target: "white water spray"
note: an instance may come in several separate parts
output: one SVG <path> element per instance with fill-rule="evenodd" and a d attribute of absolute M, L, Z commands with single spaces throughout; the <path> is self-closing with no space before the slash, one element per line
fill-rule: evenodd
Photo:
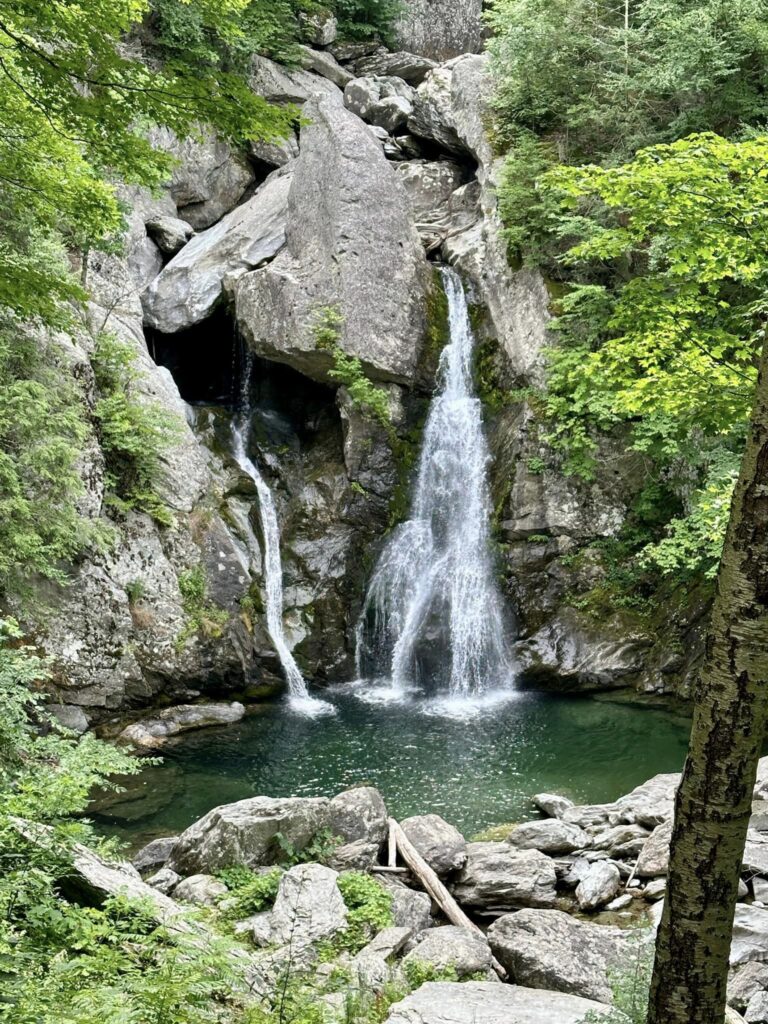
<path fill-rule="evenodd" d="M 252 480 L 257 490 L 263 541 L 263 559 L 267 629 L 276 651 L 287 682 L 291 705 L 301 711 L 314 714 L 334 711 L 329 704 L 310 697 L 306 684 L 286 641 L 283 623 L 283 592 L 279 526 L 272 492 L 248 453 L 252 414 L 250 387 L 253 365 L 253 354 L 246 349 L 238 406 L 231 425 L 233 444 L 232 453 L 238 465 Z"/>
<path fill-rule="evenodd" d="M 450 341 L 441 355 L 437 388 L 426 423 L 410 518 L 394 531 L 382 553 L 372 579 L 357 629 L 357 675 L 390 679 L 394 694 L 426 686 L 456 698 L 475 697 L 508 687 L 514 675 L 505 639 L 504 616 L 490 551 L 490 499 L 486 473 L 490 457 L 482 426 L 481 402 L 474 394 L 472 375 L 473 339 L 465 294 L 458 274 L 445 267 L 442 272 L 449 310 Z"/>

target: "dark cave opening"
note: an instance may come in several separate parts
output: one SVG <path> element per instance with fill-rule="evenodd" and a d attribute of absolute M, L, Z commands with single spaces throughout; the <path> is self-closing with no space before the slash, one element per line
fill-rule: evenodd
<path fill-rule="evenodd" d="M 246 357 L 245 344 L 239 336 L 230 314 L 223 306 L 209 318 L 187 330 L 169 335 L 148 329 L 146 333 L 148 349 L 154 361 L 171 372 L 183 400 L 192 406 L 234 409 L 239 400 Z M 254 417 L 252 425 L 254 440 L 272 446 L 305 447 L 331 425 L 338 430 L 339 420 L 335 402 L 335 389 L 312 380 L 289 366 L 253 356 L 249 393 Z"/>

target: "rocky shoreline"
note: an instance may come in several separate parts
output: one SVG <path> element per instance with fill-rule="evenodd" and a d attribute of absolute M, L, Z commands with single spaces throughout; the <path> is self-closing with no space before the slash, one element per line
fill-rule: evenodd
<path fill-rule="evenodd" d="M 243 945 L 243 973 L 255 1001 L 268 1001 L 279 978 L 289 969 L 313 987 L 329 1023 L 343 1020 L 343 1003 L 350 988 L 379 996 L 386 991 L 409 992 L 391 1006 L 388 1024 L 506 1024 L 519 1018 L 529 1024 L 576 1024 L 588 1012 L 605 1013 L 611 1005 L 614 979 L 647 953 L 664 897 L 677 774 L 658 775 L 611 804 L 577 805 L 557 794 L 537 794 L 532 803 L 542 817 L 495 831 L 504 838 L 472 842 L 436 814 L 413 817 L 399 823 L 406 837 L 481 931 L 450 925 L 402 862 L 393 873 L 387 849 L 389 818 L 383 798 L 373 787 L 357 787 L 330 798 L 253 798 L 214 808 L 180 835 L 154 840 L 128 864 L 107 865 L 90 856 L 77 866 L 87 886 L 103 895 L 120 891 L 149 899 L 164 918 L 182 916 L 185 904 L 205 909 L 212 923 L 229 911 L 233 932 Z M 768 1016 L 768 757 L 760 762 L 733 937 L 729 994 L 732 1019 L 762 1024 Z M 370 879 L 386 895 L 387 913 L 377 926 L 366 925 L 356 944 L 347 943 L 353 916 L 344 879 Z M 265 905 L 257 913 L 237 915 L 239 890 L 226 882 L 236 868 L 273 886 Z M 340 972 L 346 980 L 343 993 L 330 982 Z M 506 976 L 502 985 L 494 968 L 500 964 Z"/>

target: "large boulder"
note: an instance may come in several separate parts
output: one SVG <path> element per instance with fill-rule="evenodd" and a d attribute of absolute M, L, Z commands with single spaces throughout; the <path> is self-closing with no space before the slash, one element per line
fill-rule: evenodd
<path fill-rule="evenodd" d="M 411 889 L 398 879 L 384 875 L 380 878 L 380 882 L 383 887 L 391 896 L 391 909 L 393 924 L 398 927 L 409 929 L 413 935 L 417 935 L 432 925 L 431 908 L 431 900 L 425 893 Z"/>
<path fill-rule="evenodd" d="M 482 24 L 482 0 L 410 0 L 402 9 L 402 13 L 394 29 L 396 46 L 440 62 L 468 52 L 476 52 L 481 49 L 483 37 Z"/>
<path fill-rule="evenodd" d="M 308 102 L 290 194 L 286 246 L 269 266 L 242 276 L 236 286 L 236 321 L 246 340 L 259 355 L 288 364 L 314 379 L 326 381 L 333 364 L 333 352 L 318 343 L 318 329 L 324 313 L 331 308 L 338 318 L 338 346 L 349 355 L 359 358 L 365 371 L 374 378 L 412 384 L 416 377 L 427 324 L 425 299 L 432 280 L 411 217 L 403 184 L 384 156 L 374 135 L 361 121 L 332 98 L 323 97 Z"/>
<path fill-rule="evenodd" d="M 169 738 L 184 732 L 208 727 L 232 724 L 244 718 L 245 706 L 238 702 L 227 703 L 220 702 L 212 704 L 188 705 L 177 705 L 160 710 L 154 717 L 141 720 L 130 725 L 121 731 L 117 738 L 117 742 L 140 748 L 155 748 L 161 746 Z"/>
<path fill-rule="evenodd" d="M 403 964 L 406 969 L 410 965 L 427 967 L 439 971 L 453 970 L 459 979 L 489 971 L 492 961 L 492 955 L 488 942 L 483 935 L 470 929 L 449 925 L 429 929 L 404 959 Z"/>
<path fill-rule="evenodd" d="M 675 795 L 681 778 L 680 773 L 666 773 L 655 776 L 616 801 L 614 815 L 617 821 L 640 824 L 650 829 L 673 819 Z"/>
<path fill-rule="evenodd" d="M 580 909 L 584 911 L 595 911 L 615 898 L 619 891 L 621 883 L 621 877 L 619 869 L 616 865 L 608 861 L 598 861 L 590 866 L 581 879 L 576 888 L 576 896 Z"/>
<path fill-rule="evenodd" d="M 227 886 L 213 876 L 204 874 L 196 874 L 179 881 L 173 890 L 174 898 L 183 902 L 212 907 L 216 906 L 219 902 L 228 892 Z"/>
<path fill-rule="evenodd" d="M 153 144 L 169 152 L 176 162 L 172 174 L 170 193 L 182 218 L 198 232 L 206 229 L 235 207 L 254 178 L 254 173 L 246 157 L 231 145 L 216 138 L 214 132 L 206 131 L 197 136 L 178 139 L 167 129 L 154 128 L 150 134 Z"/>
<path fill-rule="evenodd" d="M 578 826 L 553 818 L 548 820 L 527 822 L 516 827 L 507 838 L 507 842 L 519 849 L 534 849 L 551 855 L 568 853 L 584 849 L 590 845 L 590 837 Z"/>
<path fill-rule="evenodd" d="M 453 889 L 453 894 L 459 903 L 481 911 L 500 912 L 523 907 L 548 907 L 553 905 L 555 900 L 556 873 L 553 861 L 545 855 L 535 850 L 518 850 L 505 843 L 482 842 L 468 844 L 467 861 Z"/>
<path fill-rule="evenodd" d="M 626 964 L 630 955 L 630 938 L 628 933 L 618 928 L 583 922 L 557 910 L 522 910 L 516 913 L 504 915 L 492 924 L 488 932 L 488 938 L 494 955 L 515 982 L 532 988 L 551 989 L 605 1002 L 611 1002 L 610 972 Z"/>
<path fill-rule="evenodd" d="M 275 838 L 278 833 L 299 849 L 308 844 L 316 833 L 327 826 L 329 801 L 325 798 L 285 798 L 255 797 L 215 808 L 191 826 L 180 836 L 167 866 L 181 874 L 212 873 L 223 868 L 238 865 L 253 867 L 275 863 L 281 852 Z"/>
<path fill-rule="evenodd" d="M 363 120 L 390 133 L 404 127 L 413 110 L 415 90 L 401 79 L 385 77 L 364 77 L 350 80 L 344 90 L 344 100 L 345 106 Z"/>
<path fill-rule="evenodd" d="M 157 838 L 141 848 L 132 860 L 133 866 L 142 874 L 156 871 L 166 864 L 177 842 L 177 836 Z"/>
<path fill-rule="evenodd" d="M 402 821 L 401 826 L 407 838 L 432 869 L 440 876 L 445 876 L 462 868 L 466 862 L 468 843 L 455 827 L 436 814 L 427 814 L 409 818 Z"/>
<path fill-rule="evenodd" d="M 557 992 L 549 992 L 490 982 L 442 983 L 431 982 L 424 985 L 405 999 L 392 1007 L 384 1024 L 581 1024 L 587 1014 L 609 1013 L 609 1008 L 605 1004 Z"/>
<path fill-rule="evenodd" d="M 340 98 L 341 94 L 339 87 L 325 77 L 303 69 L 290 69 L 261 55 L 257 55 L 252 58 L 250 82 L 252 90 L 272 103 L 302 105 L 314 96 L 332 96 Z"/>
<path fill-rule="evenodd" d="M 643 846 L 637 861 L 635 873 L 639 878 L 654 878 L 666 876 L 668 872 L 670 856 L 670 849 L 672 830 L 672 822 L 670 821 L 657 826 L 646 841 Z"/>
<path fill-rule="evenodd" d="M 361 57 L 355 62 L 355 70 L 358 77 L 398 77 L 415 86 L 423 81 L 427 73 L 435 67 L 437 63 L 429 58 L 405 51 L 391 52 L 381 47 L 375 53 Z"/>
<path fill-rule="evenodd" d="M 328 805 L 329 819 L 329 826 L 333 834 L 346 844 L 361 840 L 379 846 L 383 843 L 387 835 L 388 823 L 387 809 L 382 797 L 378 790 L 370 786 L 359 786 L 344 791 L 333 798 Z"/>
<path fill-rule="evenodd" d="M 330 868 L 314 863 L 298 865 L 292 868 L 282 876 L 278 893 L 271 915 L 271 940 L 279 944 L 295 944 L 300 948 L 309 946 L 325 938 L 330 938 L 346 927 L 347 910 L 337 884 L 338 874 Z"/>
<path fill-rule="evenodd" d="M 275 256 L 284 244 L 291 173 L 279 170 L 271 175 L 251 199 L 224 217 L 219 223 L 197 236 L 181 250 L 152 281 L 141 297 L 146 324 L 164 333 L 174 333 L 188 328 L 209 316 L 221 299 L 226 275 L 238 271 L 251 270 Z"/>

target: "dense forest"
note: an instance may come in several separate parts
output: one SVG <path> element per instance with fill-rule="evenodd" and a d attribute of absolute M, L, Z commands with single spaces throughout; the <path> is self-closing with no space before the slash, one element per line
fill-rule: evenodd
<path fill-rule="evenodd" d="M 341 44 L 397 50 L 394 27 L 408 5 L 395 0 L 67 0 L 0 0 L 0 651 L 0 1019 L 13 1024 L 323 1024 L 330 1019 L 318 995 L 345 993 L 337 1019 L 353 1024 L 383 1023 L 394 1005 L 425 982 L 457 981 L 450 968 L 406 971 L 405 981 L 372 992 L 350 987 L 349 968 L 336 959 L 357 954 L 393 919 L 390 893 L 370 875 L 353 869 L 339 876 L 348 924 L 321 956 L 326 972 L 289 963 L 268 1000 L 255 1003 L 241 970 L 242 942 L 235 923 L 272 907 L 280 874 L 233 865 L 216 873 L 229 899 L 180 918 L 158 918 L 156 908 L 125 895 L 82 899 L 78 864 L 92 852 L 107 861 L 121 852 L 87 820 L 92 793 L 117 788 L 153 763 L 88 732 L 77 736 L 46 709 L 48 682 L 57 669 L 22 625 L 41 610 L 40 585 L 66 589 L 73 565 L 114 546 L 131 513 L 146 515 L 159 529 L 174 530 L 175 516 L 158 487 L 164 459 L 179 439 L 178 419 L 144 391 L 137 354 L 90 299 L 92 267 L 122 252 L 133 188 L 160 193 L 175 159 L 153 141 L 162 128 L 182 139 L 212 129 L 235 150 L 254 140 L 276 145 L 306 123 L 298 104 L 267 100 L 249 84 L 254 54 L 295 70 L 320 18 L 335 17 Z M 589 487 L 600 470 L 607 441 L 640 458 L 642 480 L 620 530 L 593 543 L 608 567 L 598 606 L 662 612 L 673 594 L 714 594 L 714 610 L 695 698 L 693 743 L 678 799 L 669 886 L 649 1012 L 650 964 L 624 964 L 616 979 L 616 1008 L 600 1019 L 635 1024 L 702 1024 L 725 1006 L 727 959 L 744 842 L 766 718 L 766 377 L 760 370 L 768 312 L 768 3 L 758 0 L 494 0 L 483 14 L 493 85 L 487 127 L 498 177 L 494 188 L 510 272 L 542 272 L 552 313 L 543 380 L 503 388 L 496 404 L 528 403 L 549 459 L 563 475 Z M 387 394 L 338 348 L 333 380 L 350 388 L 353 407 L 388 436 L 397 454 L 408 447 L 391 423 Z M 215 641 L 221 623 L 194 568 L 181 592 L 191 624 Z M 104 515 L 89 517 L 82 461 L 95 437 L 105 458 Z M 303 850 L 284 840 L 282 867 L 323 860 L 330 833 Z M 90 398 L 85 397 L 62 337 L 86 339 Z M 319 348 L 336 345 L 339 317 L 330 306 L 315 329 Z"/>

